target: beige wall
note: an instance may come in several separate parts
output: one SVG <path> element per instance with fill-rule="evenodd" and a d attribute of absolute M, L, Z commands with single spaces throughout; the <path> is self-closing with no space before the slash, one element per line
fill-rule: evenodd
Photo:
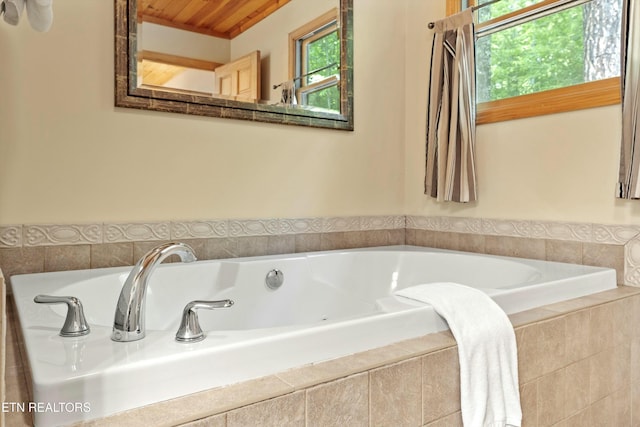
<path fill-rule="evenodd" d="M 417 83 L 406 88 L 406 176 L 405 180 L 406 202 L 406 213 L 416 215 L 438 215 L 491 218 L 524 219 L 610 223 L 639 223 L 640 203 L 615 200 L 614 194 L 618 171 L 620 111 L 618 106 L 601 108 L 477 126 L 477 167 L 479 191 L 479 202 L 471 204 L 446 204 L 438 203 L 423 195 L 426 112 L 425 101 L 428 90 L 424 77 L 428 72 L 428 60 L 423 53 L 430 51 L 432 34 L 425 35 L 425 22 L 444 16 L 444 1 L 407 0 L 412 13 L 407 14 L 407 51 L 417 54 L 407 54 L 406 81 Z"/>
<path fill-rule="evenodd" d="M 358 18 L 355 25 L 356 51 L 355 132 L 332 131 L 113 108 L 113 1 L 103 0 L 68 0 L 54 3 L 54 28 L 47 34 L 32 32 L 25 18 L 17 28 L 0 21 L 0 224 L 59 223 L 150 220 L 403 214 L 404 124 L 403 77 L 381 83 L 370 74 L 373 67 L 387 68 L 386 60 L 396 64 L 404 64 L 403 29 L 402 9 L 393 2 L 355 1 Z M 380 99 L 385 99 L 385 107 L 381 109 Z"/>
<path fill-rule="evenodd" d="M 427 81 L 431 34 L 425 24 L 444 15 L 444 0 L 355 1 L 355 133 L 118 109 L 113 108 L 113 2 L 102 0 L 72 0 L 54 3 L 55 21 L 51 32 L 42 35 L 31 30 L 25 20 L 16 28 L 0 22 L 0 224 L 60 223 L 237 218 L 399 214 L 436 215 L 609 223 L 639 223 L 640 203 L 619 201 L 613 197 L 617 173 L 619 108 L 609 107 L 481 126 L 478 130 L 478 156 L 479 202 L 467 205 L 441 205 L 422 195 Z"/>

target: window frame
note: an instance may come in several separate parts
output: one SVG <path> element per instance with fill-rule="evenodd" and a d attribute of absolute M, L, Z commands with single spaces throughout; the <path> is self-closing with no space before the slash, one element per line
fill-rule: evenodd
<path fill-rule="evenodd" d="M 317 82 L 311 83 L 306 83 L 306 77 L 301 77 L 308 73 L 306 56 L 304 54 L 307 45 L 339 29 L 338 10 L 334 8 L 300 27 L 289 34 L 289 79 L 296 81 L 296 96 L 300 103 L 307 95 L 332 86 L 337 86 L 340 91 L 340 80 L 335 76 L 331 76 Z M 339 57 L 337 67 L 340 68 Z M 303 57 L 299 58 L 299 52 Z"/>
<path fill-rule="evenodd" d="M 478 103 L 477 110 L 476 124 L 484 124 L 544 115 L 619 104 L 621 103 L 620 76 L 586 83 L 498 100 Z M 446 0 L 446 12 L 447 16 L 460 12 L 462 8 L 462 0 Z M 475 4 L 474 0 L 469 0 L 469 7 Z M 483 23 L 476 26 L 480 28 L 488 23 Z"/>

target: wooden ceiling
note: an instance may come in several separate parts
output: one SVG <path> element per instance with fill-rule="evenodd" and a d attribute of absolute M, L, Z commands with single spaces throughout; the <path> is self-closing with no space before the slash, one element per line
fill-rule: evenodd
<path fill-rule="evenodd" d="M 228 39 L 232 39 L 271 14 L 289 2 L 291 0 L 138 0 L 138 20 Z"/>

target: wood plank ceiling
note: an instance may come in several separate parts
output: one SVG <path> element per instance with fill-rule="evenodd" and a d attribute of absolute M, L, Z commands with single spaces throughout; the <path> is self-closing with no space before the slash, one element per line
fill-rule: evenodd
<path fill-rule="evenodd" d="M 228 39 L 232 39 L 271 14 L 289 2 L 291 0 L 138 0 L 138 21 L 148 22 L 171 27 L 205 34 Z"/>

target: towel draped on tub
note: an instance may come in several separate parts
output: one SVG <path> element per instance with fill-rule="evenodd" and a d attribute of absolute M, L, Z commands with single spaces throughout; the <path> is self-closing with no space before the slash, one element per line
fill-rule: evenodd
<path fill-rule="evenodd" d="M 458 345 L 460 370 L 461 408 L 463 422 L 465 427 L 495 427 L 520 426 L 522 417 L 518 381 L 517 349 L 514 330 L 505 312 L 485 293 L 477 289 L 454 283 L 432 283 L 410 287 L 396 291 L 395 295 L 430 304 L 438 314 L 446 320 Z"/>

